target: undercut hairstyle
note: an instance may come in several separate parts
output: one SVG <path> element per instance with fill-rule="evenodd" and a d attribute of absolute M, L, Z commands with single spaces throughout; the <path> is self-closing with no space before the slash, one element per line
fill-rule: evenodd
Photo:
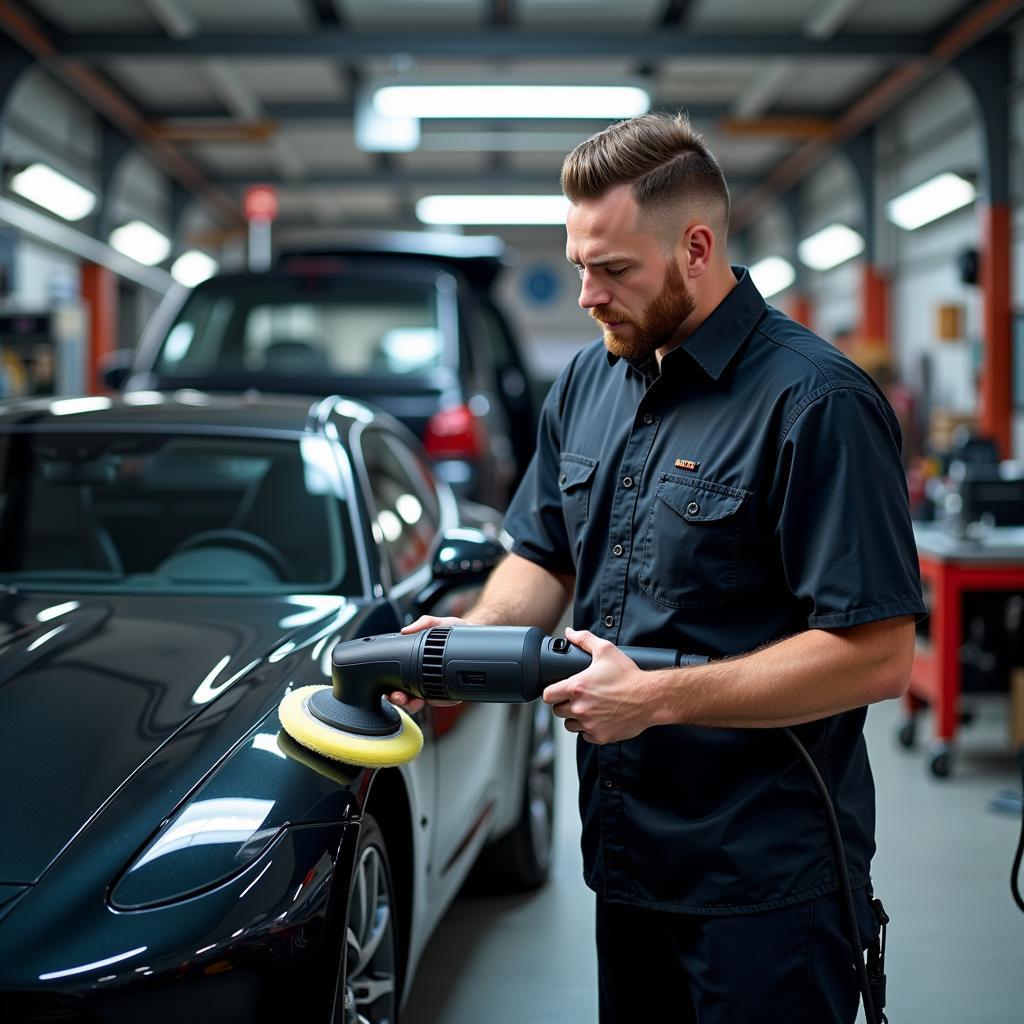
<path fill-rule="evenodd" d="M 701 208 L 707 211 L 712 228 L 724 238 L 728 226 L 730 205 L 728 186 L 720 166 L 699 133 L 691 127 L 688 117 L 681 113 L 673 116 L 651 113 L 613 124 L 580 143 L 563 161 L 561 183 L 564 194 L 573 203 L 599 198 L 616 186 L 629 185 L 643 216 L 651 215 L 659 223 L 671 218 L 673 228 L 683 212 Z"/>

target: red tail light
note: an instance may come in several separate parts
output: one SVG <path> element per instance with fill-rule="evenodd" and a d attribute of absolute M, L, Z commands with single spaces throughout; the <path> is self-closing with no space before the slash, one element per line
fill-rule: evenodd
<path fill-rule="evenodd" d="M 433 459 L 479 458 L 486 449 L 486 435 L 483 421 L 464 404 L 437 412 L 427 423 L 424 438 L 424 445 Z"/>

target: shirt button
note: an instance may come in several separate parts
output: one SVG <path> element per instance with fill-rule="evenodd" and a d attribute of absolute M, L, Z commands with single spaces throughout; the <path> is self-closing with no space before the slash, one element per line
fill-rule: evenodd
<path fill-rule="evenodd" d="M 653 416 L 649 413 L 645 413 L 643 416 L 643 423 L 646 425 L 650 425 L 653 421 Z"/>
<path fill-rule="evenodd" d="M 624 488 L 631 488 L 634 482 L 632 477 L 627 476 L 623 479 L 622 483 Z"/>
<path fill-rule="evenodd" d="M 612 552 L 614 556 L 619 557 L 623 555 L 624 549 L 621 544 L 617 544 L 612 548 Z"/>
<path fill-rule="evenodd" d="M 694 501 L 690 501 L 686 507 L 687 513 L 691 515 L 697 515 L 700 511 L 700 505 Z"/>
<path fill-rule="evenodd" d="M 560 478 L 560 483 L 564 485 L 567 481 L 567 474 L 563 473 Z"/>
<path fill-rule="evenodd" d="M 605 626 L 609 628 L 613 627 L 615 623 L 614 617 L 610 616 L 605 616 L 604 622 Z"/>
<path fill-rule="evenodd" d="M 602 780 L 601 784 L 604 789 L 609 790 L 614 787 L 614 781 L 610 778 L 605 777 Z"/>

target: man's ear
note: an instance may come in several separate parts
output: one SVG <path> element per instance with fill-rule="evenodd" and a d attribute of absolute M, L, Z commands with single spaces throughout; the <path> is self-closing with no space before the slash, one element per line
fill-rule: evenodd
<path fill-rule="evenodd" d="M 689 226 L 681 241 L 682 254 L 686 271 L 690 277 L 697 277 L 704 273 L 710 265 L 715 251 L 716 244 L 714 232 L 708 225 L 699 223 Z"/>

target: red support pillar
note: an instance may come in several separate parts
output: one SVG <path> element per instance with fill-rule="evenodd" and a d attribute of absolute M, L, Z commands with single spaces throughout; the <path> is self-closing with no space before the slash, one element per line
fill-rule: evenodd
<path fill-rule="evenodd" d="M 861 319 L 857 330 L 858 340 L 888 346 L 890 342 L 889 317 L 890 297 L 890 283 L 886 274 L 876 265 L 866 262 L 863 266 L 861 296 Z"/>
<path fill-rule="evenodd" d="M 813 320 L 813 310 L 812 303 L 809 297 L 802 293 L 796 293 L 790 298 L 788 314 L 791 318 L 809 329 L 813 329 L 812 318 Z"/>
<path fill-rule="evenodd" d="M 87 307 L 88 329 L 86 352 L 86 374 L 85 389 L 88 394 L 98 394 L 106 390 L 99 375 L 99 365 L 103 357 L 117 348 L 117 316 L 118 304 L 117 277 L 109 268 L 83 261 L 81 272 L 81 296 Z"/>
<path fill-rule="evenodd" d="M 981 245 L 979 274 L 983 300 L 983 350 L 979 389 L 979 427 L 982 433 L 995 439 L 1004 458 L 1009 457 L 1011 453 L 1012 388 L 1012 349 L 1010 307 L 1011 254 L 1010 233 L 1011 213 L 1007 204 L 990 204 L 981 208 Z"/>

